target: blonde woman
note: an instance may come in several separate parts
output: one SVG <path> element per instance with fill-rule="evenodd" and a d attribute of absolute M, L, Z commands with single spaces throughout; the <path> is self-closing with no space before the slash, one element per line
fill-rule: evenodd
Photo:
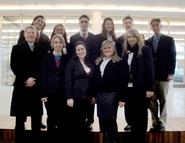
<path fill-rule="evenodd" d="M 129 79 L 127 85 L 127 102 L 125 106 L 127 106 L 130 119 L 131 129 L 131 141 L 129 142 L 133 142 L 146 143 L 147 117 L 147 109 L 150 99 L 153 95 L 154 81 L 154 75 L 153 66 L 152 53 L 150 49 L 150 47 L 145 46 L 144 43 L 143 39 L 138 31 L 134 29 L 129 29 L 125 35 L 124 43 L 124 47 L 122 55 L 123 56 L 123 60 L 127 62 L 127 70 L 129 74 L 128 75 Z"/>
<path fill-rule="evenodd" d="M 101 132 L 103 132 L 104 140 L 105 143 L 115 143 L 116 141 L 117 128 L 117 124 L 116 122 L 118 105 L 123 106 L 124 106 L 125 102 L 124 95 L 122 89 L 125 89 L 126 85 L 126 74 L 122 68 L 123 62 L 120 57 L 118 57 L 115 47 L 115 43 L 111 40 L 105 40 L 102 44 L 100 56 L 96 60 L 96 66 L 94 82 L 95 90 L 97 94 L 97 110 Z"/>

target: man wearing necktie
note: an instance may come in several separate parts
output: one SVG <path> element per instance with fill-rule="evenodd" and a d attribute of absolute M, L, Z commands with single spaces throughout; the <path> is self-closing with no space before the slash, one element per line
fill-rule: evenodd
<path fill-rule="evenodd" d="M 160 39 L 160 35 L 154 35 L 153 38 L 153 47 L 155 54 L 157 52 L 158 44 Z"/>
<path fill-rule="evenodd" d="M 151 28 L 154 33 L 154 36 L 146 40 L 146 45 L 152 48 L 153 52 L 154 69 L 155 73 L 155 97 L 154 95 L 151 101 L 150 110 L 152 114 L 152 123 L 153 121 L 152 127 L 149 131 L 157 132 L 161 132 L 165 131 L 166 120 L 167 116 L 166 105 L 167 105 L 166 101 L 167 93 L 168 95 L 169 83 L 172 79 L 173 81 L 173 76 L 175 71 L 176 61 L 176 53 L 175 44 L 173 38 L 169 36 L 165 35 L 160 32 L 161 28 L 161 20 L 157 18 L 155 18 L 151 20 L 150 24 Z M 158 116 L 158 112 L 160 113 Z"/>

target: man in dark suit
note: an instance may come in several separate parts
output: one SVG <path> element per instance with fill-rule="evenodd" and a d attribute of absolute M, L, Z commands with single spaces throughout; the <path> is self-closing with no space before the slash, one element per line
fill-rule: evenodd
<path fill-rule="evenodd" d="M 79 22 L 80 28 L 80 32 L 76 33 L 75 35 L 71 36 L 70 40 L 70 44 L 69 55 L 72 57 L 74 53 L 74 49 L 75 49 L 74 47 L 76 42 L 81 41 L 82 41 L 87 45 L 88 51 L 87 50 L 88 56 L 88 61 L 92 63 L 93 64 L 98 55 L 99 52 L 98 52 L 96 44 L 96 39 L 95 35 L 88 31 L 89 20 L 90 20 L 88 16 L 86 15 L 82 15 L 81 17 L 80 15 Z M 91 110 L 90 108 L 91 112 L 89 114 L 89 125 L 91 125 L 94 121 L 94 104 L 92 104 Z"/>
<path fill-rule="evenodd" d="M 31 116 L 32 137 L 32 141 L 35 143 L 39 142 L 40 130 L 41 116 L 43 111 L 42 110 L 42 104 L 40 96 L 40 69 L 43 58 L 43 57 L 46 53 L 46 50 L 39 45 L 35 43 L 37 32 L 36 28 L 34 26 L 30 25 L 25 28 L 24 33 L 25 41 L 20 44 L 14 45 L 12 50 L 11 57 L 10 65 L 12 70 L 16 77 L 14 84 L 14 88 L 13 93 L 11 105 L 11 116 L 15 116 L 16 118 L 15 130 L 16 136 L 16 143 L 24 143 L 26 142 L 25 131 L 24 123 L 27 116 Z"/>
<path fill-rule="evenodd" d="M 155 75 L 155 95 L 152 100 L 150 109 L 152 114 L 153 123 L 153 127 L 149 130 L 152 131 L 165 131 L 165 125 L 167 116 L 166 105 L 166 97 L 168 93 L 169 83 L 173 78 L 174 72 L 175 72 L 176 60 L 176 55 L 175 44 L 173 38 L 165 35 L 161 34 L 160 30 L 161 28 L 161 20 L 157 18 L 151 20 L 150 25 L 154 33 L 154 35 L 146 41 L 146 45 L 150 46 L 152 48 L 153 54 L 154 65 Z M 158 116 L 158 112 L 160 109 L 160 116 Z M 158 103 L 159 100 L 159 105 Z"/>
<path fill-rule="evenodd" d="M 80 15 L 79 22 L 80 28 L 80 32 L 77 33 L 72 36 L 71 35 L 70 42 L 70 48 L 69 52 L 70 56 L 73 56 L 74 48 L 75 43 L 79 41 L 82 41 L 87 45 L 88 49 L 88 54 L 90 62 L 94 63 L 95 59 L 97 58 L 98 54 L 96 43 L 96 39 L 95 35 L 88 31 L 89 21 L 90 20 L 88 16 L 86 15 L 82 15 L 81 17 Z"/>

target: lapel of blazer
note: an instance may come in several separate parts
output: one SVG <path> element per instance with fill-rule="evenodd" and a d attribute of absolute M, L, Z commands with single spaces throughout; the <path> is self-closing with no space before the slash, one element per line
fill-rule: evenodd
<path fill-rule="evenodd" d="M 58 68 L 55 61 L 55 57 L 53 53 L 51 55 L 51 64 L 54 69 L 57 70 Z"/>
<path fill-rule="evenodd" d="M 163 46 L 163 41 L 164 37 L 161 33 L 160 39 L 158 44 L 156 54 L 159 50 L 160 52 L 160 50 Z"/>
<path fill-rule="evenodd" d="M 84 69 L 82 64 L 81 63 L 79 59 L 75 62 L 77 62 L 77 67 L 80 73 L 86 74 L 85 69 Z"/>
<path fill-rule="evenodd" d="M 113 63 L 111 59 L 107 64 L 104 70 L 103 78 L 106 77 L 107 73 L 108 75 L 109 73 L 110 68 Z"/>
<path fill-rule="evenodd" d="M 25 41 L 21 46 L 22 50 L 26 52 L 24 53 L 31 54 L 32 52 L 28 43 L 28 42 Z"/>
<path fill-rule="evenodd" d="M 149 40 L 150 45 L 148 45 L 152 48 L 152 52 L 154 56 L 156 54 L 154 50 L 153 43 L 154 36 L 152 36 Z M 157 51 L 156 50 L 156 52 L 157 52 Z"/>

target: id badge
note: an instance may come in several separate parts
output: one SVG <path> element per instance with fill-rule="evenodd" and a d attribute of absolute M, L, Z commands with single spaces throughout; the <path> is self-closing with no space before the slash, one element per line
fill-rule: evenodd
<path fill-rule="evenodd" d="M 128 85 L 128 87 L 133 87 L 133 83 L 131 82 L 129 82 Z"/>

